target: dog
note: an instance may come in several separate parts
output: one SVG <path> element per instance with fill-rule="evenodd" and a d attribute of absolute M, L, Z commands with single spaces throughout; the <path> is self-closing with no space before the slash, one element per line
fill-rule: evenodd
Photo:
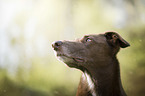
<path fill-rule="evenodd" d="M 110 31 L 111 32 L 106 32 L 102 34 L 94 35 L 86 35 L 82 38 L 78 40 L 74 41 L 57 41 L 52 44 L 53 49 L 56 51 L 57 55 L 57 57 L 70 67 L 72 68 L 76 68 L 82 71 L 83 72 L 78 88 L 76 95 L 77 96 L 127 96 L 122 86 L 120 74 L 120 68 L 119 63 L 116 57 L 117 53 L 119 52 L 120 48 L 125 48 L 131 45 L 126 41 L 116 32 Z"/>

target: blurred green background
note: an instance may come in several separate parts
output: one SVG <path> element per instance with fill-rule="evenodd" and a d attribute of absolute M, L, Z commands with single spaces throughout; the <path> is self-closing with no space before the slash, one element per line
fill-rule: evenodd
<path fill-rule="evenodd" d="M 103 33 L 106 31 L 112 30 L 116 31 L 132 45 L 130 47 L 121 50 L 118 55 L 118 58 L 120 62 L 122 80 L 124 88 L 129 96 L 145 96 L 145 0 L 0 0 L 0 96 L 75 96 L 76 91 L 78 83 L 80 79 L 81 72 L 76 69 L 71 69 L 66 66 L 61 62 L 57 60 L 51 47 L 51 42 L 59 40 L 71 40 L 82 37 L 85 34 L 94 34 Z"/>

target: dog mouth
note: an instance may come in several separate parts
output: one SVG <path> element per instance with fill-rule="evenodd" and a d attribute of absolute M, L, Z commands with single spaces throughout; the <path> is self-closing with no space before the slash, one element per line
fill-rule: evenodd
<path fill-rule="evenodd" d="M 78 57 L 69 56 L 65 54 L 57 54 L 57 57 L 65 57 L 71 59 L 72 59 L 76 62 L 80 62 L 81 63 L 86 61 L 82 58 Z"/>

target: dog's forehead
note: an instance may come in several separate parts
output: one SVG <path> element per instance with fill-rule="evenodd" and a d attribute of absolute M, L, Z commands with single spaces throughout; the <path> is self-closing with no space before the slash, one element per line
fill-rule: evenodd
<path fill-rule="evenodd" d="M 91 34 L 83 36 L 85 37 L 89 37 L 95 39 L 104 39 L 105 35 L 103 34 Z"/>

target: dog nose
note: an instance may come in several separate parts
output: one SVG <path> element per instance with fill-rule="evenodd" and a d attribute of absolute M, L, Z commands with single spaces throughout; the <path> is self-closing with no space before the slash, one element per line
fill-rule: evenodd
<path fill-rule="evenodd" d="M 63 43 L 62 41 L 57 41 L 53 43 L 52 46 L 54 49 L 54 50 L 58 50 Z"/>

